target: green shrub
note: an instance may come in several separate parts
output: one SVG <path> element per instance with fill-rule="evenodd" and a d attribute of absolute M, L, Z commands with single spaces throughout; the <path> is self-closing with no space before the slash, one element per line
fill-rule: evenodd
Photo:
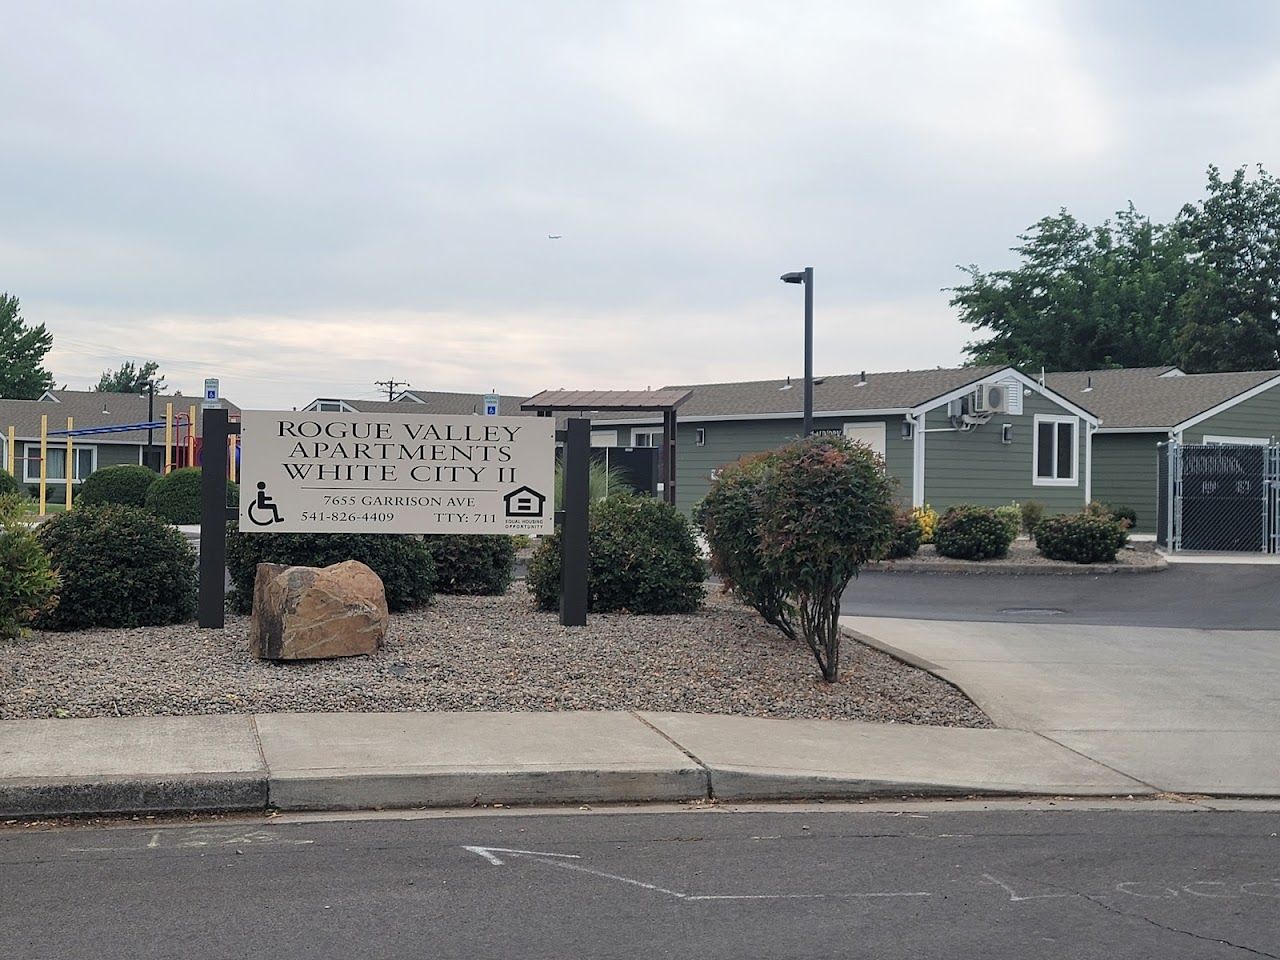
<path fill-rule="evenodd" d="M 1039 501 L 1029 500 L 1020 504 L 1022 531 L 1029 536 L 1034 536 L 1035 530 L 1045 515 L 1045 505 Z"/>
<path fill-rule="evenodd" d="M 994 512 L 996 516 L 1005 526 L 1009 534 L 1010 543 L 1018 537 L 1022 527 L 1022 509 L 1017 503 L 1013 503 L 995 508 Z"/>
<path fill-rule="evenodd" d="M 790 603 L 795 607 L 798 630 L 811 650 L 826 682 L 838 680 L 841 633 L 838 622 L 842 594 L 861 566 L 883 555 L 894 535 L 894 481 L 885 474 L 882 458 L 864 444 L 852 443 L 839 436 L 815 435 L 779 448 L 762 480 L 759 492 L 761 554 L 767 570 L 783 584 Z"/>
<path fill-rule="evenodd" d="M 689 613 L 697 609 L 703 598 L 704 571 L 691 525 L 674 507 L 650 497 L 622 494 L 593 502 L 590 506 L 588 587 L 589 609 L 595 612 L 622 611 L 639 614 Z M 550 611 L 558 607 L 560 593 L 561 545 L 559 532 L 541 539 L 528 565 L 527 586 L 540 608 Z"/>
<path fill-rule="evenodd" d="M 985 507 L 963 505 L 951 508 L 940 518 L 935 536 L 935 546 L 940 555 L 955 559 L 980 560 L 1005 556 L 1013 537 L 1008 525 L 996 515 L 995 510 Z"/>
<path fill-rule="evenodd" d="M 1035 537 L 1039 552 L 1050 559 L 1081 563 L 1108 563 L 1114 561 L 1118 552 L 1128 542 L 1128 535 L 1122 523 L 1110 517 L 1085 512 L 1080 514 L 1052 517 L 1041 522 L 1037 527 Z"/>
<path fill-rule="evenodd" d="M 110 466 L 96 471 L 84 480 L 76 497 L 76 504 L 86 506 L 111 503 L 144 508 L 148 490 L 158 477 L 155 472 L 146 467 L 137 464 Z"/>
<path fill-rule="evenodd" d="M 30 528 L 18 520 L 22 510 L 22 497 L 11 492 L 0 495 L 0 640 L 19 637 L 37 617 L 50 611 L 55 606 L 58 580 L 52 569 L 49 557 Z"/>
<path fill-rule="evenodd" d="M 409 535 L 373 534 L 288 534 L 242 533 L 230 522 L 227 537 L 227 568 L 232 581 L 231 603 L 239 613 L 251 610 L 257 566 L 261 563 L 323 567 L 349 560 L 356 560 L 370 567 L 383 581 L 389 610 L 398 611 L 429 603 L 434 589 L 435 567 L 431 547 L 421 538 Z"/>
<path fill-rule="evenodd" d="M 1122 524 L 1125 529 L 1131 529 L 1137 525 L 1137 514 L 1134 508 L 1127 506 L 1116 506 L 1108 505 L 1107 509 L 1111 518 Z"/>
<path fill-rule="evenodd" d="M 626 493 L 633 493 L 633 489 L 626 479 L 626 473 L 620 467 L 608 466 L 602 462 L 593 460 L 588 465 L 588 497 L 591 502 Z M 557 461 L 555 465 L 554 482 L 554 500 L 557 510 L 563 510 L 564 475 L 562 462 Z"/>
<path fill-rule="evenodd" d="M 11 474 L 0 467 L 0 496 L 8 496 L 25 497 L 27 492 L 23 485 Z"/>
<path fill-rule="evenodd" d="M 760 549 L 759 487 L 772 462 L 773 453 L 748 455 L 723 468 L 706 495 L 695 510 L 695 520 L 704 533 L 709 548 L 711 569 L 726 587 L 745 603 L 754 608 L 764 619 L 795 639 L 794 608 L 788 603 L 784 584 L 766 568 Z"/>
<path fill-rule="evenodd" d="M 895 516 L 893 537 L 884 556 L 885 559 L 901 559 L 915 556 L 921 544 L 922 536 L 921 525 L 918 518 L 911 512 L 900 512 Z"/>
<path fill-rule="evenodd" d="M 200 503 L 201 467 L 189 467 L 174 470 L 167 475 L 156 477 L 147 491 L 145 502 L 146 508 L 168 522 L 175 524 L 195 524 L 200 522 Z M 227 480 L 227 505 L 234 507 L 239 503 L 238 486 Z"/>
<path fill-rule="evenodd" d="M 183 535 L 145 510 L 121 505 L 87 506 L 53 516 L 39 527 L 37 535 L 61 580 L 58 606 L 39 617 L 36 625 L 60 631 L 89 627 L 125 627 L 173 624 L 191 620 L 196 610 L 195 553 Z"/>
<path fill-rule="evenodd" d="M 455 535 L 427 536 L 426 542 L 432 553 L 435 573 L 435 588 L 439 593 L 475 595 L 498 595 L 504 593 L 511 582 L 516 547 L 512 537 L 496 535 Z"/>

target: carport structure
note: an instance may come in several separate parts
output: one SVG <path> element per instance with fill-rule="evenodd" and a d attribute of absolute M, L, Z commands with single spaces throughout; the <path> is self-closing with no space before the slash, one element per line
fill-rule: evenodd
<path fill-rule="evenodd" d="M 659 474 L 664 501 L 674 506 L 676 502 L 677 409 L 690 398 L 692 392 L 687 389 L 675 388 L 649 391 L 544 391 L 522 403 L 521 410 L 535 412 L 540 416 L 553 416 L 559 413 L 576 413 L 589 415 L 596 412 L 607 413 L 644 413 L 661 412 L 663 419 L 662 443 L 659 453 Z"/>

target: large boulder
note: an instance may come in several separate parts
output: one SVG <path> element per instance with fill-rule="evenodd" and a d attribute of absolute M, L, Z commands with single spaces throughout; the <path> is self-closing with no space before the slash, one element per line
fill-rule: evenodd
<path fill-rule="evenodd" d="M 384 586 L 376 572 L 358 561 L 347 561 L 322 568 L 264 563 L 257 566 L 249 638 L 253 657 L 277 660 L 312 659 L 371 654 L 377 651 L 386 635 L 389 618 Z"/>

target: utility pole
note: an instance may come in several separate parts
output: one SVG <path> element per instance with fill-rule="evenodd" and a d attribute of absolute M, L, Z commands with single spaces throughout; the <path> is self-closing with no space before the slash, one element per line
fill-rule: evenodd
<path fill-rule="evenodd" d="M 388 396 L 388 401 L 393 401 L 398 387 L 406 387 L 410 385 L 408 381 L 398 381 L 394 379 L 390 379 L 385 381 L 376 381 L 375 386 L 386 388 Z"/>

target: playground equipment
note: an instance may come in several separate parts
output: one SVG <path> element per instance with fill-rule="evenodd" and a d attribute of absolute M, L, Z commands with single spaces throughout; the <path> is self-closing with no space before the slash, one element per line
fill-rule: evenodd
<path fill-rule="evenodd" d="M 48 460 L 51 438 L 65 438 L 66 457 L 63 483 L 65 490 L 65 510 L 72 508 L 75 473 L 75 438 L 100 435 L 164 429 L 164 457 L 162 473 L 166 474 L 183 467 L 201 465 L 202 440 L 196 436 L 196 407 L 192 404 L 187 411 L 175 413 L 173 402 L 166 404 L 164 419 L 137 423 L 75 428 L 73 417 L 67 417 L 65 429 L 49 431 L 49 415 L 42 415 L 39 442 L 39 456 L 30 456 L 31 444 L 27 443 L 24 456 L 17 457 L 15 426 L 8 427 L 5 450 L 5 469 L 15 477 L 25 476 L 18 473 L 18 463 L 39 462 L 38 512 L 41 517 L 47 514 L 50 482 L 48 476 Z M 238 483 L 239 435 L 233 433 L 226 440 L 227 478 Z"/>

